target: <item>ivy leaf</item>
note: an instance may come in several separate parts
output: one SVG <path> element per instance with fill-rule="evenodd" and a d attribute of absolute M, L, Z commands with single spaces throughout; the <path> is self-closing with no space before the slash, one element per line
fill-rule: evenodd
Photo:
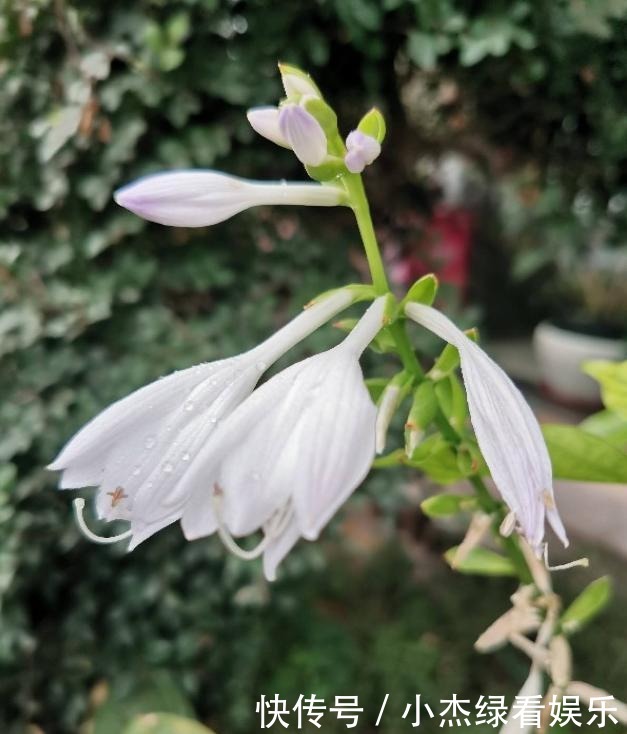
<path fill-rule="evenodd" d="M 583 430 L 579 427 L 553 424 L 546 424 L 542 428 L 552 462 L 555 478 L 582 481 L 620 483 L 627 483 L 627 454 L 604 440 Z"/>

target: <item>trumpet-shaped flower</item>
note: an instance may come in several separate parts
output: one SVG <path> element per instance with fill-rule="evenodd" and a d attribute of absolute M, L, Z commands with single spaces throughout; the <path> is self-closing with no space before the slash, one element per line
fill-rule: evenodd
<path fill-rule="evenodd" d="M 369 165 L 380 155 L 381 149 L 380 143 L 373 137 L 358 130 L 354 130 L 347 136 L 346 143 L 347 152 L 344 159 L 347 169 L 353 173 L 361 173 L 367 165 Z"/>
<path fill-rule="evenodd" d="M 114 197 L 116 202 L 144 219 L 169 226 L 198 227 L 216 224 L 250 207 L 261 205 L 292 205 L 333 206 L 344 203 L 344 196 L 339 187 L 312 183 L 256 182 L 209 170 L 184 170 L 159 173 L 142 178 L 116 191 Z"/>
<path fill-rule="evenodd" d="M 131 549 L 160 529 L 180 518 L 186 497 L 177 492 L 177 502 L 172 501 L 174 489 L 181 481 L 199 453 L 209 442 L 219 423 L 251 393 L 261 374 L 286 351 L 352 302 L 353 296 L 349 290 L 342 289 L 318 301 L 259 346 L 239 356 L 182 370 L 148 385 L 115 403 L 98 415 L 72 438 L 48 469 L 62 471 L 60 488 L 98 487 L 96 506 L 98 515 L 105 520 L 123 519 L 131 522 L 130 530 L 121 537 L 131 537 Z"/>
<path fill-rule="evenodd" d="M 283 147 L 291 148 L 290 144 L 281 131 L 279 124 L 279 120 L 280 112 L 278 107 L 272 106 L 265 106 L 248 109 L 247 113 L 247 118 L 252 128 L 263 137 Z"/>
<path fill-rule="evenodd" d="M 374 302 L 347 338 L 337 347 L 291 366 L 262 385 L 224 422 L 216 436 L 198 455 L 178 488 L 189 500 L 183 513 L 182 526 L 186 537 L 192 539 L 218 532 L 230 549 L 237 550 L 233 538 L 264 530 L 264 537 L 256 551 L 264 556 L 264 569 L 268 579 L 273 580 L 279 563 L 301 536 L 314 541 L 329 520 L 365 477 L 375 456 L 375 431 L 376 409 L 365 386 L 358 360 L 363 351 L 382 326 L 385 298 Z"/>
<path fill-rule="evenodd" d="M 535 551 L 539 553 L 544 536 L 544 527 L 546 518 L 564 545 L 568 544 L 566 533 L 555 505 L 552 482 L 552 466 L 539 424 L 521 393 L 501 368 L 477 345 L 440 312 L 424 304 L 409 303 L 405 308 L 407 316 L 455 346 L 459 351 L 462 372 L 467 393 L 471 421 L 481 450 L 496 486 L 513 513 L 523 533 Z"/>
<path fill-rule="evenodd" d="M 304 107 L 296 104 L 289 103 L 281 107 L 279 113 L 279 130 L 300 161 L 306 165 L 318 166 L 323 162 L 327 154 L 327 139 L 323 128 L 313 115 L 308 112 Z"/>

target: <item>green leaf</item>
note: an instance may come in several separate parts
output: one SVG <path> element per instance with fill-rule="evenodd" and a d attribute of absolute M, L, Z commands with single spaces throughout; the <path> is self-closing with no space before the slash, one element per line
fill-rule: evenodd
<path fill-rule="evenodd" d="M 582 627 L 593 619 L 606 607 L 612 596 L 612 585 L 610 577 L 604 576 L 590 583 L 569 606 L 563 614 L 560 621 L 563 630 L 567 635 L 579 631 Z"/>
<path fill-rule="evenodd" d="M 623 483 L 627 483 L 627 454 L 604 440 L 583 430 L 579 427 L 553 424 L 545 424 L 542 429 L 552 461 L 555 478 L 581 481 Z"/>
<path fill-rule="evenodd" d="M 460 362 L 459 353 L 457 348 L 451 344 L 447 344 L 442 351 L 429 372 L 428 375 L 432 380 L 437 381 L 442 379 L 450 374 L 459 366 Z M 478 341 L 478 331 L 475 327 L 464 331 L 469 338 L 476 342 Z"/>
<path fill-rule="evenodd" d="M 606 408 L 615 411 L 627 419 L 627 360 L 619 363 L 607 361 L 588 361 L 583 366 L 583 371 L 598 381 L 601 387 L 603 401 Z"/>
<path fill-rule="evenodd" d="M 433 274 L 427 274 L 415 282 L 409 289 L 406 295 L 400 305 L 401 310 L 408 302 L 415 302 L 424 304 L 430 306 L 435 299 L 439 285 L 437 277 Z"/>
<path fill-rule="evenodd" d="M 466 511 L 472 509 L 474 504 L 474 499 L 466 495 L 450 494 L 446 493 L 432 496 L 428 498 L 421 503 L 421 509 L 427 516 L 436 518 L 454 515 L 462 511 Z"/>
<path fill-rule="evenodd" d="M 455 564 L 455 557 L 459 546 L 455 546 L 446 551 L 444 557 L 448 564 L 457 571 L 464 574 L 474 575 L 495 576 L 516 576 L 517 574 L 515 566 L 508 558 L 490 550 L 480 547 L 472 549 L 466 557 L 459 565 Z"/>
<path fill-rule="evenodd" d="M 588 433 L 596 435 L 612 445 L 624 451 L 627 451 L 627 419 L 615 412 L 608 410 L 603 410 L 587 418 L 579 424 L 580 428 Z"/>
<path fill-rule="evenodd" d="M 449 484 L 458 480 L 464 476 L 459 467 L 455 450 L 440 434 L 433 434 L 417 446 L 408 462 L 411 465 L 419 468 L 436 482 L 443 484 Z"/>
<path fill-rule="evenodd" d="M 123 734 L 214 734 L 213 731 L 193 720 L 169 714 L 161 713 L 150 713 L 138 717 L 132 721 L 130 725 L 124 730 Z"/>
<path fill-rule="evenodd" d="M 438 47 L 436 37 L 432 34 L 425 33 L 417 31 L 412 31 L 408 38 L 407 51 L 411 59 L 416 65 L 425 70 L 433 70 L 436 66 L 438 55 Z"/>

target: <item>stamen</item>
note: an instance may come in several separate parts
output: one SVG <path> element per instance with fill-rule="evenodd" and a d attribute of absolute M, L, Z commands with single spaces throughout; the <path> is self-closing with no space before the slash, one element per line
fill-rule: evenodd
<path fill-rule="evenodd" d="M 549 564 L 548 553 L 548 543 L 544 543 L 544 560 L 547 570 L 552 572 L 557 571 L 568 570 L 577 567 L 582 567 L 586 568 L 589 567 L 589 559 L 585 557 L 563 564 L 552 566 Z"/>
<path fill-rule="evenodd" d="M 223 492 L 217 483 L 211 495 L 212 504 L 218 525 L 217 532 L 225 548 L 242 560 L 254 560 L 262 555 L 270 543 L 284 531 L 292 515 L 289 503 L 276 513 L 272 517 L 264 526 L 264 538 L 253 548 L 248 550 L 241 548 L 225 526 L 222 516 L 222 504 Z"/>
<path fill-rule="evenodd" d="M 128 538 L 132 535 L 132 531 L 129 530 L 117 535 L 109 537 L 100 536 L 92 532 L 87 526 L 83 515 L 85 504 L 84 498 L 76 498 L 73 502 L 75 513 L 76 522 L 82 534 L 94 543 L 103 544 L 111 544 L 119 542 Z"/>

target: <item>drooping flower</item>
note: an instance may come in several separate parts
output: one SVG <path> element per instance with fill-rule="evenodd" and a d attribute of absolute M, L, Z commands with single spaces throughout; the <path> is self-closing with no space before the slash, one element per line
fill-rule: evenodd
<path fill-rule="evenodd" d="M 475 343 L 470 339 L 445 316 L 434 308 L 418 303 L 408 303 L 405 308 L 407 316 L 455 346 L 459 350 L 462 373 L 466 389 L 471 421 L 481 450 L 496 486 L 514 515 L 522 532 L 536 553 L 540 552 L 544 536 L 546 518 L 565 547 L 568 543 L 565 530 L 556 507 L 553 490 L 551 461 L 537 420 L 521 393 L 501 368 Z"/>
<path fill-rule="evenodd" d="M 98 487 L 96 506 L 98 517 L 107 520 L 121 519 L 131 521 L 130 530 L 123 537 L 131 537 L 131 549 L 160 529 L 180 518 L 185 497 L 177 493 L 177 501 L 172 500 L 174 490 L 214 432 L 219 422 L 251 393 L 262 373 L 285 352 L 351 303 L 354 297 L 349 289 L 340 289 L 316 302 L 259 346 L 238 356 L 185 369 L 145 386 L 107 408 L 79 431 L 68 443 L 48 469 L 63 471 L 60 488 Z"/>
<path fill-rule="evenodd" d="M 238 550 L 233 539 L 263 530 L 265 538 L 251 555 L 263 553 L 265 574 L 270 581 L 275 578 L 277 566 L 301 536 L 309 540 L 316 539 L 324 526 L 366 476 L 375 454 L 375 431 L 376 409 L 365 386 L 358 360 L 363 351 L 382 326 L 385 297 L 373 303 L 348 337 L 338 346 L 289 367 L 258 388 L 223 424 L 215 437 L 198 455 L 178 488 L 188 498 L 181 524 L 186 537 L 192 539 L 218 532 L 230 549 Z"/>
<path fill-rule="evenodd" d="M 344 203 L 344 194 L 338 186 L 310 183 L 264 182 L 252 181 L 210 170 L 184 170 L 158 173 L 144 177 L 116 191 L 114 197 L 118 204 L 147 220 L 170 226 L 199 227 L 218 223 L 250 207 L 261 205 L 289 205 L 334 206 Z"/>
<path fill-rule="evenodd" d="M 346 143 L 347 152 L 344 159 L 347 169 L 353 173 L 361 173 L 367 165 L 369 165 L 380 155 L 381 149 L 380 143 L 373 137 L 364 133 L 359 130 L 354 130 L 347 136 Z"/>
<path fill-rule="evenodd" d="M 299 104 L 287 103 L 279 109 L 279 130 L 300 161 L 306 165 L 318 166 L 323 162 L 327 154 L 327 140 L 324 130 L 315 117 Z"/>

